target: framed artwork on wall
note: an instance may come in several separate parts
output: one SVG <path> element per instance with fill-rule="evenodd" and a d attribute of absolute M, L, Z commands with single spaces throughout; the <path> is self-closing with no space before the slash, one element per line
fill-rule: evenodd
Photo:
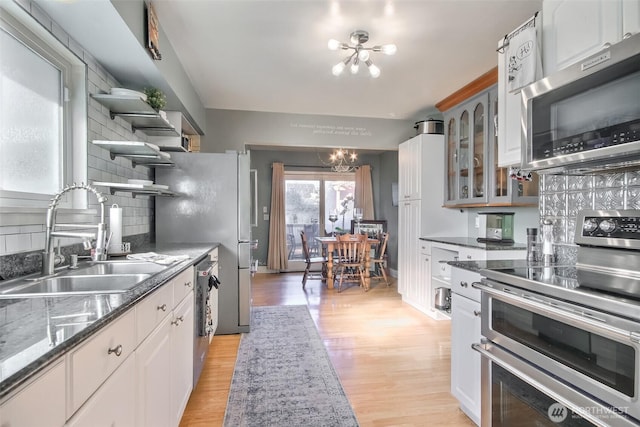
<path fill-rule="evenodd" d="M 379 233 L 387 231 L 387 220 L 361 220 L 359 227 L 360 233 L 366 233 L 370 237 L 376 237 Z M 358 230 L 358 226 L 356 220 L 351 220 L 351 226 L 350 233 L 352 234 Z"/>
<path fill-rule="evenodd" d="M 151 55 L 154 60 L 161 60 L 162 56 L 159 50 L 159 26 L 157 16 L 153 7 L 152 3 L 149 2 L 146 7 L 147 11 L 146 16 L 147 38 L 147 47 L 151 54 Z"/>

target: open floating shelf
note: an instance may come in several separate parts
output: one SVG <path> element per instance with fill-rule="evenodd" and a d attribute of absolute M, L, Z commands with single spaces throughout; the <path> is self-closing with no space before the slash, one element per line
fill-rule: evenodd
<path fill-rule="evenodd" d="M 92 143 L 109 151 L 112 161 L 117 157 L 124 157 L 131 160 L 133 166 L 140 165 L 151 167 L 173 167 L 175 164 L 168 153 L 161 152 L 158 147 L 153 144 L 143 142 L 131 141 L 120 141 L 94 140 Z"/>
<path fill-rule="evenodd" d="M 132 193 L 133 197 L 137 195 L 165 196 L 170 197 L 178 196 L 179 194 L 164 188 L 160 188 L 153 184 L 151 185 L 121 183 L 101 182 L 93 182 L 92 185 L 102 187 L 108 187 L 112 196 L 117 192 L 125 192 Z"/>
<path fill-rule="evenodd" d="M 146 134 L 152 136 L 180 136 L 177 130 L 153 108 L 139 97 L 126 95 L 96 94 L 91 94 L 92 97 L 110 110 L 111 120 L 118 116 L 131 124 L 133 132 L 140 130 Z"/>

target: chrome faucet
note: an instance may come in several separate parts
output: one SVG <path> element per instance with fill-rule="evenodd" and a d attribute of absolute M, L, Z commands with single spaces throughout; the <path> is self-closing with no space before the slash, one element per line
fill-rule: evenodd
<path fill-rule="evenodd" d="M 105 203 L 108 199 L 102 193 L 98 192 L 95 188 L 83 183 L 79 184 L 74 183 L 71 185 L 67 186 L 59 192 L 52 198 L 47 211 L 46 221 L 45 244 L 43 253 L 42 274 L 46 276 L 54 273 L 54 268 L 56 264 L 56 256 L 54 250 L 54 237 L 66 237 L 83 239 L 86 249 L 91 248 L 91 244 L 87 245 L 90 239 L 96 239 L 95 247 L 91 257 L 94 261 L 107 259 L 106 246 L 106 240 L 107 236 L 105 218 Z M 58 203 L 63 195 L 71 190 L 84 190 L 94 193 L 100 205 L 100 221 L 97 225 L 75 224 L 56 224 L 56 215 Z M 97 228 L 97 233 L 92 233 L 56 231 L 56 227 L 63 228 Z"/>

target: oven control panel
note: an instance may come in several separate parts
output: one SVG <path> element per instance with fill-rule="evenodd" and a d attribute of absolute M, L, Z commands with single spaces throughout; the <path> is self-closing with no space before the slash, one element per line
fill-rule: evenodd
<path fill-rule="evenodd" d="M 578 216 L 578 220 L 576 230 L 576 239 L 575 243 L 602 246 L 626 248 L 637 248 L 640 243 L 640 210 L 632 210 L 606 211 L 582 211 Z"/>

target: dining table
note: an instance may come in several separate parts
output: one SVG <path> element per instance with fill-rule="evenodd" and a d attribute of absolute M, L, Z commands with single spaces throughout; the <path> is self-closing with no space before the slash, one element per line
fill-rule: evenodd
<path fill-rule="evenodd" d="M 326 283 L 328 289 L 334 289 L 333 254 L 334 250 L 338 242 L 338 237 L 334 236 L 316 236 L 315 240 L 321 244 L 323 248 L 323 253 L 326 253 L 327 257 L 327 274 Z M 379 240 L 374 238 L 368 237 L 365 242 L 365 259 L 364 284 L 365 290 L 369 290 L 370 286 L 371 248 L 379 243 Z"/>

